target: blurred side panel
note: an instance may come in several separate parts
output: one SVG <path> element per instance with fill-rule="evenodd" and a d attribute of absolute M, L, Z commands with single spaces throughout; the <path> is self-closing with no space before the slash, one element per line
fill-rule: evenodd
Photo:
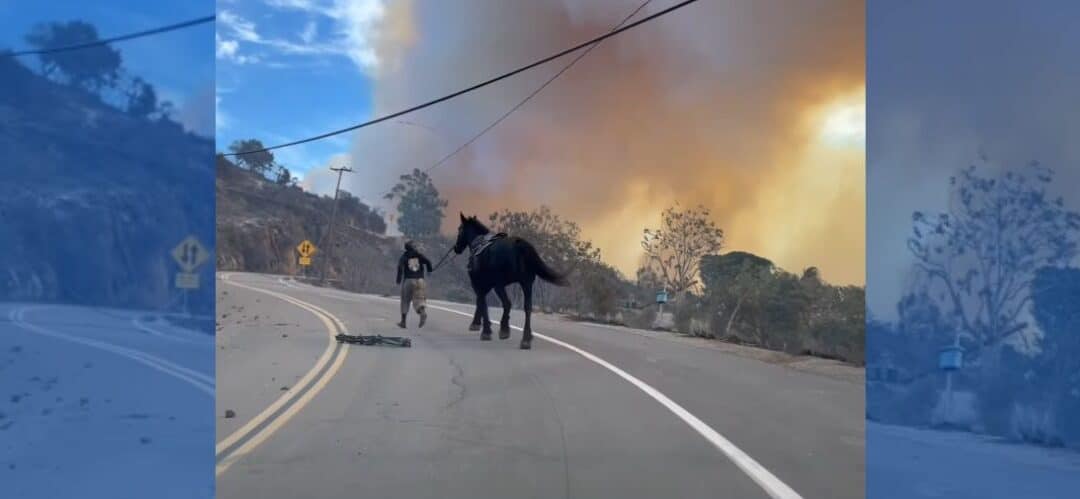
<path fill-rule="evenodd" d="M 867 496 L 871 498 L 1074 498 L 1080 488 L 1080 260 L 1077 256 L 1080 226 L 1080 4 L 1075 2 L 921 1 L 907 2 L 870 1 L 867 12 L 868 123 L 867 200 Z"/>
<path fill-rule="evenodd" d="M 94 42 L 213 15 L 215 4 L 209 0 L 160 2 L 110 0 L 98 2 L 0 2 L 0 306 L 0 496 L 13 498 L 100 497 L 211 498 L 213 494 L 214 400 L 213 299 L 214 200 L 213 196 L 214 48 L 212 20 L 114 43 Z"/>

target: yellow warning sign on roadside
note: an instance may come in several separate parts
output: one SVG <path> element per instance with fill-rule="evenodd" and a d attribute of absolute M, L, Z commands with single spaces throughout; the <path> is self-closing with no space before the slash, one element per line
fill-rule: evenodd
<path fill-rule="evenodd" d="M 299 264 L 303 266 L 307 266 L 311 265 L 311 258 L 309 257 L 301 256 L 299 259 Z"/>
<path fill-rule="evenodd" d="M 303 240 L 297 247 L 298 252 L 302 258 L 310 258 L 317 250 L 314 244 L 307 240 Z"/>

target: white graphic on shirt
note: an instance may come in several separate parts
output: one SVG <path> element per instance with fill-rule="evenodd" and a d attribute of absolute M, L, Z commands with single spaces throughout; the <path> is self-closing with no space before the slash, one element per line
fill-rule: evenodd
<path fill-rule="evenodd" d="M 419 258 L 410 258 L 407 263 L 408 267 L 411 272 L 417 272 L 420 268 Z"/>

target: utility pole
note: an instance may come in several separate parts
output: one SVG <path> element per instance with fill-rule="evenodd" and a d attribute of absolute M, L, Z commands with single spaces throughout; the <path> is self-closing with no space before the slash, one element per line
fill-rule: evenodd
<path fill-rule="evenodd" d="M 324 285 L 327 278 L 330 261 L 331 248 L 333 247 L 333 227 L 336 216 L 337 205 L 340 189 L 340 185 L 343 173 L 354 171 L 346 166 L 338 168 L 330 167 L 330 170 L 338 173 L 338 176 L 332 208 L 331 216 L 328 229 L 326 243 L 323 249 L 324 254 L 321 281 Z"/>

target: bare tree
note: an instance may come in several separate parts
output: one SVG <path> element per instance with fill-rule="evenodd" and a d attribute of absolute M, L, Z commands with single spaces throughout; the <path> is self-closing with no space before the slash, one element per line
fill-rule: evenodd
<path fill-rule="evenodd" d="M 506 232 L 525 239 L 535 246 L 551 266 L 561 272 L 575 274 L 600 262 L 600 251 L 589 241 L 582 238 L 580 227 L 574 222 L 563 219 L 545 205 L 531 211 L 514 211 L 506 210 L 490 214 L 489 218 L 490 226 L 495 231 Z M 542 307 L 556 305 L 568 305 L 581 303 L 583 290 L 578 280 L 573 280 L 574 284 L 569 288 L 558 288 L 539 281 L 534 289 L 537 301 Z M 520 300 L 516 290 L 514 300 Z"/>
<path fill-rule="evenodd" d="M 918 268 L 943 290 L 944 306 L 955 316 L 960 328 L 978 348 L 995 345 L 1028 327 L 1020 318 L 1031 300 L 1031 286 L 1037 268 L 1065 264 L 1077 254 L 1076 234 L 1080 231 L 1080 215 L 1065 208 L 1063 198 L 1049 199 L 1046 190 L 1053 180 L 1053 171 L 1032 162 L 1026 169 L 984 176 L 973 165 L 950 179 L 952 194 L 947 212 L 932 216 L 919 212 L 913 213 L 913 233 L 907 244 L 916 259 Z"/>
<path fill-rule="evenodd" d="M 699 283 L 699 267 L 702 256 L 718 253 L 722 246 L 723 231 L 710 220 L 710 211 L 702 206 L 684 210 L 677 206 L 667 208 L 663 213 L 661 227 L 657 229 L 645 229 L 641 243 L 648 259 L 648 265 L 671 291 L 678 294 L 695 289 Z"/>

